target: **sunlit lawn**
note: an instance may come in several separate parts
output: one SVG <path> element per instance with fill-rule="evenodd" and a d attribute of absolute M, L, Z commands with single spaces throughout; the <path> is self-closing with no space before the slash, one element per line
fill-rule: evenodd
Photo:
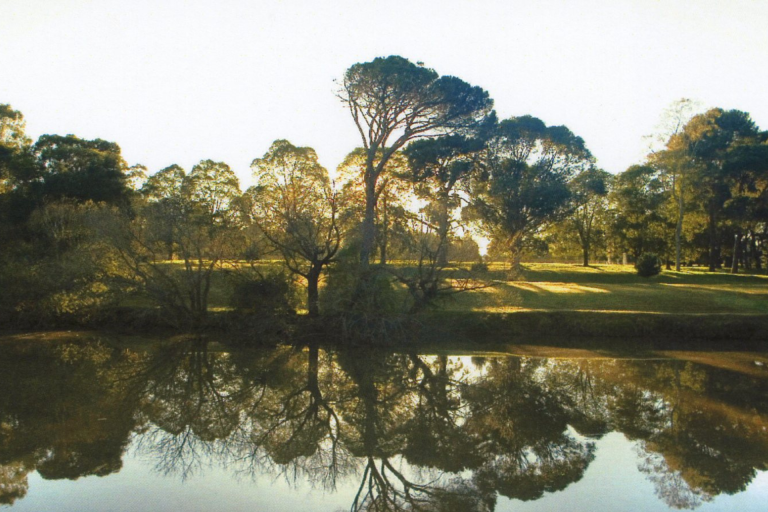
<path fill-rule="evenodd" d="M 704 314 L 768 314 L 768 276 L 739 274 L 734 275 L 724 272 L 710 273 L 700 268 L 687 268 L 680 272 L 664 271 L 661 275 L 648 279 L 638 277 L 632 266 L 610 265 L 596 265 L 588 267 L 569 264 L 537 263 L 524 263 L 523 277 L 515 281 L 507 281 L 507 266 L 497 263 L 491 265 L 485 276 L 491 287 L 453 295 L 441 304 L 442 309 L 450 311 L 472 311 L 505 313 L 528 311 L 587 311 Z M 229 274 L 236 264 L 230 263 L 213 275 L 209 303 L 211 311 L 229 309 L 229 296 L 233 282 Z M 282 263 L 278 261 L 264 261 L 257 264 L 260 270 L 279 269 Z M 129 299 L 124 305 L 147 305 L 144 300 Z M 167 262 L 181 270 L 184 264 L 180 261 Z M 409 266 L 407 262 L 394 262 L 399 267 Z"/>
<path fill-rule="evenodd" d="M 446 309 L 467 311 L 508 312 L 531 310 L 567 310 L 711 314 L 768 314 L 768 277 L 764 276 L 706 272 L 701 269 L 687 268 L 680 272 L 665 271 L 660 275 L 650 279 L 638 277 L 631 266 L 609 265 L 598 265 L 585 268 L 577 265 L 532 263 L 524 265 L 524 274 L 518 282 L 504 280 L 504 268 L 499 265 L 491 267 L 489 274 L 494 280 L 494 287 L 458 295 L 446 305 Z"/>

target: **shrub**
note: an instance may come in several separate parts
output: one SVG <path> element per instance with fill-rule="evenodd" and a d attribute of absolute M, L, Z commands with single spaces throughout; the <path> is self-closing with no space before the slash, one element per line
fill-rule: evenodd
<path fill-rule="evenodd" d="M 281 273 L 262 275 L 238 275 L 235 281 L 230 300 L 230 304 L 235 310 L 260 316 L 281 315 L 295 312 L 296 301 L 296 291 L 293 283 L 289 276 Z"/>
<path fill-rule="evenodd" d="M 657 275 L 661 272 L 661 259 L 654 253 L 643 253 L 638 259 L 635 265 L 638 275 L 642 277 L 651 277 Z"/>
<path fill-rule="evenodd" d="M 479 261 L 472 264 L 470 268 L 471 272 L 479 273 L 484 272 L 488 272 L 489 269 L 487 264 L 483 261 Z"/>

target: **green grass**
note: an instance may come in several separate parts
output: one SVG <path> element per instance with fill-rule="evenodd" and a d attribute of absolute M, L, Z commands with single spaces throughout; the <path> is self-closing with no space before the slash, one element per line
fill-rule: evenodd
<path fill-rule="evenodd" d="M 711 273 L 697 269 L 686 269 L 680 272 L 664 271 L 661 275 L 648 279 L 637 276 L 631 266 L 599 265 L 587 267 L 562 264 L 524 264 L 523 276 L 517 281 L 505 281 L 505 270 L 500 264 L 492 267 L 487 274 L 493 283 L 492 287 L 464 294 L 459 294 L 444 307 L 448 310 L 494 313 L 509 313 L 527 311 L 591 311 L 625 313 L 720 314 L 768 314 L 768 277 L 761 275 Z"/>
<path fill-rule="evenodd" d="M 566 311 L 578 312 L 688 314 L 708 315 L 719 314 L 768 314 L 768 275 L 731 274 L 723 272 L 711 273 L 701 269 L 687 268 L 680 272 L 664 271 L 658 276 L 649 279 L 637 276 L 633 267 L 617 265 L 595 265 L 588 267 L 573 264 L 529 263 L 523 265 L 523 275 L 516 281 L 508 281 L 506 264 L 492 264 L 485 277 L 491 287 L 453 295 L 441 305 L 441 309 L 448 311 L 499 313 Z M 226 272 L 219 270 L 213 276 L 209 304 L 211 311 L 228 310 L 232 282 Z M 138 307 L 150 305 L 145 299 L 131 298 L 122 305 Z M 262 270 L 277 269 L 282 265 L 278 260 L 258 263 Z M 174 261 L 166 264 L 182 269 L 182 262 Z"/>
<path fill-rule="evenodd" d="M 473 340 L 491 344 L 508 342 L 513 338 L 559 337 L 578 346 L 585 339 L 610 340 L 612 348 L 618 340 L 644 339 L 644 348 L 656 346 L 669 348 L 669 340 L 713 340 L 719 343 L 727 339 L 731 348 L 740 343 L 757 343 L 762 350 L 768 337 L 768 276 L 706 272 L 697 268 L 687 268 L 680 272 L 666 271 L 651 279 L 638 277 L 631 266 L 607 265 L 582 266 L 570 264 L 527 263 L 519 280 L 507 281 L 507 266 L 494 263 L 484 277 L 489 287 L 452 295 L 430 314 L 414 319 L 413 330 L 421 338 L 443 344 L 449 339 Z M 228 311 L 232 282 L 226 270 L 218 270 L 213 278 L 208 309 L 213 313 Z M 122 306 L 141 309 L 153 305 L 146 299 L 132 298 Z M 259 262 L 263 271 L 279 270 L 283 265 L 280 261 Z M 412 266 L 407 262 L 395 262 L 400 269 Z M 167 262 L 180 270 L 181 262 Z M 407 293 L 402 286 L 400 292 L 405 301 Z"/>

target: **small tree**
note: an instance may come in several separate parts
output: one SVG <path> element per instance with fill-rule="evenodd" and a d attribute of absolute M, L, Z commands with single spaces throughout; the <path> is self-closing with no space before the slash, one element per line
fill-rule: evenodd
<path fill-rule="evenodd" d="M 652 277 L 659 274 L 661 271 L 661 262 L 657 254 L 653 253 L 642 253 L 635 264 L 635 267 L 639 276 L 644 277 Z"/>
<path fill-rule="evenodd" d="M 650 165 L 633 165 L 623 172 L 615 176 L 610 198 L 613 209 L 613 229 L 623 249 L 631 254 L 636 260 L 643 252 L 654 252 L 658 254 L 668 254 L 670 234 L 673 226 L 670 216 L 666 215 L 665 206 L 669 205 L 669 193 L 666 189 L 658 171 Z"/>
<path fill-rule="evenodd" d="M 285 140 L 279 140 L 274 142 L 267 153 L 262 158 L 253 160 L 252 167 L 258 184 L 250 191 L 254 198 L 254 219 L 267 238 L 281 253 L 289 270 L 307 280 L 307 303 L 310 316 L 319 315 L 318 293 L 319 280 L 325 267 L 334 261 L 340 247 L 342 235 L 338 225 L 338 215 L 340 196 L 336 191 L 326 169 L 319 164 L 315 151 L 307 147 L 297 147 Z"/>
<path fill-rule="evenodd" d="M 583 258 L 583 266 L 589 266 L 590 252 L 596 236 L 596 226 L 607 207 L 608 183 L 610 179 L 610 174 L 600 169 L 590 168 L 589 170 L 578 175 L 569 184 L 572 196 L 572 212 L 566 222 L 576 233 L 582 250 Z"/>

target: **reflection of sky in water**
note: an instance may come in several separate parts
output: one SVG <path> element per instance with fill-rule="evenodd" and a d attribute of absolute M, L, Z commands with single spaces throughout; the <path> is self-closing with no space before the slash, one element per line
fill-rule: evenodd
<path fill-rule="evenodd" d="M 30 475 L 29 495 L 14 505 L 13 511 L 38 511 L 81 512 L 87 510 L 99 510 L 115 512 L 152 511 L 167 511 L 208 512 L 216 510 L 237 512 L 244 511 L 276 512 L 312 510 L 333 512 L 348 509 L 356 490 L 357 483 L 352 479 L 339 486 L 336 493 L 326 493 L 301 483 L 293 485 L 280 478 L 263 477 L 255 482 L 248 478 L 236 478 L 223 468 L 211 467 L 183 482 L 176 475 L 163 476 L 152 470 L 152 462 L 139 458 L 131 451 L 125 456 L 123 469 L 119 473 L 103 477 L 88 477 L 73 481 L 45 481 L 36 474 Z M 597 456 L 586 472 L 582 480 L 568 487 L 565 491 L 548 494 L 539 500 L 530 502 L 500 498 L 495 512 L 581 511 L 632 512 L 671 510 L 664 503 L 653 497 L 654 487 L 637 468 L 637 455 L 631 443 L 618 433 L 610 433 L 597 442 Z M 696 509 L 702 512 L 717 511 L 763 512 L 768 501 L 768 472 L 760 472 L 744 493 L 720 496 Z"/>

